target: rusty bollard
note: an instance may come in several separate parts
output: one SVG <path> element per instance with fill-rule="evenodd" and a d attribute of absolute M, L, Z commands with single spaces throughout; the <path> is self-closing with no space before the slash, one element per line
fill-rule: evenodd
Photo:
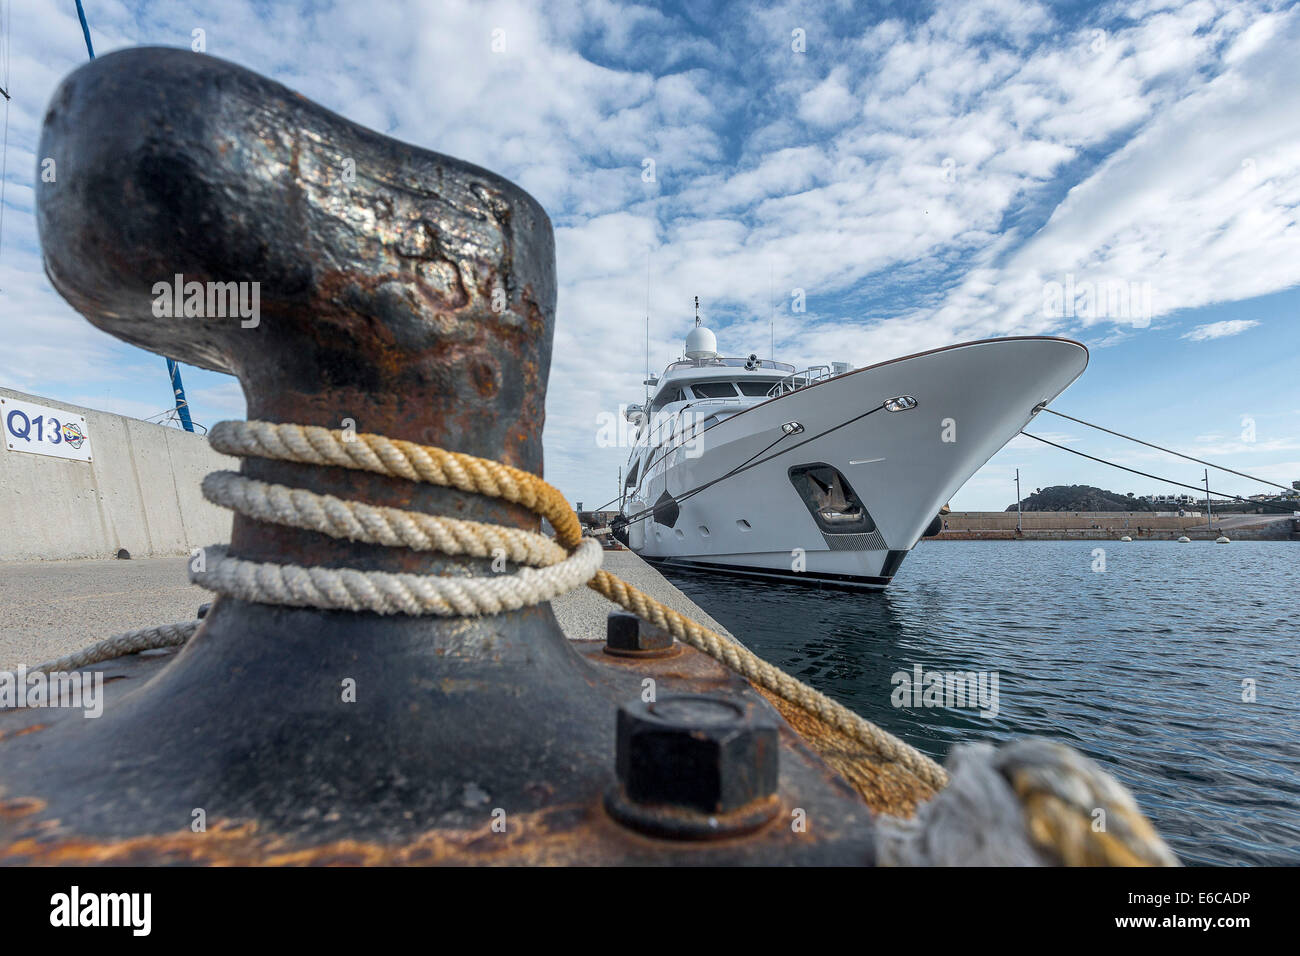
<path fill-rule="evenodd" d="M 36 207 L 46 269 L 55 288 L 95 326 L 145 349 L 240 378 L 251 418 L 369 432 L 461 451 L 541 474 L 544 404 L 555 319 L 555 271 L 552 227 L 540 204 L 514 184 L 481 168 L 368 131 L 239 66 L 188 51 L 145 48 L 104 55 L 63 80 L 45 116 L 39 154 L 57 159 L 58 182 L 41 185 Z M 703 851 L 656 844 L 605 815 L 602 797 L 614 777 L 616 708 L 644 691 L 641 661 L 595 662 L 573 650 L 546 604 L 478 619 L 392 616 L 271 606 L 221 596 L 214 601 L 197 635 L 178 653 L 135 656 L 95 667 L 111 678 L 102 719 L 45 713 L 15 734 L 12 713 L 0 716 L 0 860 L 11 862 L 673 862 L 681 852 L 711 864 L 776 859 L 860 863 L 871 859 L 868 813 L 849 788 L 802 748 L 782 768 L 794 804 L 822 821 L 816 836 L 779 827 Z M 248 477 L 346 498 L 536 530 L 537 517 L 503 501 L 356 471 L 248 458 L 240 469 Z M 446 575 L 490 575 L 492 562 L 350 542 L 235 516 L 230 553 L 256 561 Z M 257 316 L 159 316 L 156 285 L 176 282 L 257 284 Z M 713 673 L 708 680 L 767 708 L 742 680 Z M 688 677 L 659 677 L 690 690 Z"/>

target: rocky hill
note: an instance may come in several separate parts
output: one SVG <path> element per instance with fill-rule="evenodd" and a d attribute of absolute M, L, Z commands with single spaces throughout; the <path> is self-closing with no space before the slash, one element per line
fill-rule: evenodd
<path fill-rule="evenodd" d="M 1157 509 L 1152 503 L 1124 493 L 1119 493 L 1088 485 L 1062 485 L 1039 489 L 1021 501 L 1022 511 L 1096 511 L 1149 512 Z M 1017 506 L 1013 502 L 1005 511 L 1015 511 Z M 1168 510 L 1169 505 L 1161 505 L 1162 510 Z"/>

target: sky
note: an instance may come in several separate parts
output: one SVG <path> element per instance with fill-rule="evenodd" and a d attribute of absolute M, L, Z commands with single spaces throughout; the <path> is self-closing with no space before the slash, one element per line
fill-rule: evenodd
<path fill-rule="evenodd" d="M 647 307 L 655 370 L 679 356 L 697 296 L 725 355 L 770 354 L 799 366 L 846 360 L 857 366 L 961 341 L 1016 334 L 1062 334 L 1090 346 L 1090 368 L 1052 407 L 1275 482 L 1300 480 L 1300 69 L 1300 11 L 1295 4 L 1239 2 L 1036 3 L 1019 0 L 944 4 L 826 2 L 777 4 L 690 2 L 653 6 L 596 0 L 529 2 L 303 2 L 84 0 L 96 54 L 140 44 L 195 47 L 268 75 L 364 126 L 487 167 L 519 183 L 543 204 L 555 225 L 559 296 L 545 439 L 546 479 L 589 508 L 613 497 L 629 449 L 610 445 L 608 421 L 643 393 Z M 39 120 L 58 80 L 87 60 L 73 0 L 0 0 L 8 16 L 8 141 L 0 256 L 0 386 L 144 418 L 172 404 L 163 360 L 94 330 L 55 293 L 43 273 L 33 214 Z M 1137 494 L 1181 492 L 1018 437 L 953 497 L 955 510 L 999 510 L 1014 502 L 1017 466 L 1024 489 L 1078 482 Z M 1030 429 L 1071 448 L 1195 485 L 1202 467 L 1045 415 Z M 241 388 L 232 377 L 183 366 L 193 416 L 200 424 L 245 417 Z M 1133 293 L 1099 308 L 1065 308 L 1057 290 L 1089 286 Z M 1214 490 L 1247 495 L 1268 489 L 1257 482 L 1212 471 Z"/>

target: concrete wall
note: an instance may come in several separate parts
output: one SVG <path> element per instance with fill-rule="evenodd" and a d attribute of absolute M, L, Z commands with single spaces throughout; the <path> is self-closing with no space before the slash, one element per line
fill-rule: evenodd
<path fill-rule="evenodd" d="M 46 405 L 85 417 L 94 459 L 89 463 L 10 451 L 0 443 L 0 561 L 19 561 L 111 557 L 122 547 L 135 556 L 180 554 L 193 548 L 230 540 L 231 513 L 205 501 L 198 486 L 205 473 L 220 469 L 238 470 L 238 461 L 213 452 L 204 437 L 177 429 L 0 388 L 0 396 Z"/>

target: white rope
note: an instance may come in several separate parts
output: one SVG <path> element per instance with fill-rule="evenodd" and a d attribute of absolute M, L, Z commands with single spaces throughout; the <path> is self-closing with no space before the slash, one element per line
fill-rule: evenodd
<path fill-rule="evenodd" d="M 551 539 L 534 532 L 368 504 L 255 480 L 228 470 L 206 475 L 202 488 L 207 500 L 258 520 L 320 532 L 332 537 L 424 551 L 504 558 L 527 566 L 514 573 L 479 577 L 408 574 L 255 562 L 230 557 L 223 545 L 205 549 L 202 567 L 190 569 L 190 581 L 210 590 L 255 603 L 385 614 L 464 616 L 496 614 L 548 601 L 589 581 L 603 562 L 603 550 L 595 539 L 584 539 L 570 556 Z M 258 422 L 243 423 L 223 422 L 214 427 L 212 443 L 225 451 L 361 468 L 421 480 L 439 468 L 432 458 L 412 466 L 408 456 L 384 441 L 373 451 L 367 443 L 342 441 L 327 428 L 277 427 Z"/>
<path fill-rule="evenodd" d="M 462 616 L 492 615 L 547 601 L 584 584 L 600 569 L 604 550 L 595 539 L 584 539 L 570 558 L 545 568 L 524 568 L 515 573 L 483 577 L 462 577 L 408 574 L 261 563 L 229 557 L 222 545 L 206 549 L 206 556 L 217 558 L 204 570 L 190 569 L 190 580 L 203 588 L 251 602 L 324 609 L 412 615 Z"/>
<path fill-rule="evenodd" d="M 41 663 L 27 669 L 28 673 L 69 672 L 96 663 L 151 649 L 183 645 L 197 630 L 202 621 L 194 620 L 130 631 L 98 642 L 70 655 Z"/>
<path fill-rule="evenodd" d="M 551 566 L 564 560 L 567 552 L 547 536 L 525 530 L 350 501 L 331 496 L 256 480 L 228 471 L 216 471 L 204 477 L 201 491 L 210 502 L 261 521 L 319 532 L 335 538 L 421 551 L 432 551 L 483 558 L 499 558 L 533 567 Z"/>

